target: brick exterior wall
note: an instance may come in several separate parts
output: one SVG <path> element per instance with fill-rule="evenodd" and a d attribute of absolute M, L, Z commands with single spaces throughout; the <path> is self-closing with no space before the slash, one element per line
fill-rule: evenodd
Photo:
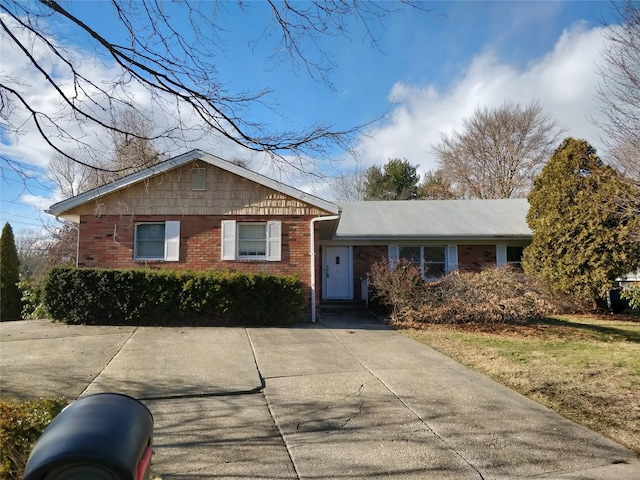
<path fill-rule="evenodd" d="M 366 277 L 370 270 L 372 264 L 382 261 L 388 257 L 388 245 L 374 245 L 370 246 L 353 246 L 353 262 L 354 260 L 353 271 L 354 299 L 359 301 L 362 297 L 361 284 L 361 278 Z"/>
<path fill-rule="evenodd" d="M 199 270 L 218 269 L 229 269 L 249 273 L 264 272 L 272 274 L 283 274 L 298 275 L 304 284 L 305 312 L 310 310 L 310 226 L 311 216 L 211 216 L 201 215 L 179 216 L 97 216 L 81 216 L 80 229 L 78 266 L 83 267 L 112 268 L 161 268 Z M 281 221 L 281 261 L 251 260 L 225 261 L 221 260 L 221 223 L 222 219 L 242 221 L 262 221 L 274 220 Z M 133 259 L 135 223 L 150 221 L 180 221 L 180 260 L 176 262 L 170 261 L 139 261 Z M 319 295 L 320 284 L 316 295 Z"/>
<path fill-rule="evenodd" d="M 478 272 L 489 266 L 495 266 L 497 262 L 496 255 L 496 245 L 458 245 L 458 267 L 460 271 L 469 271 Z"/>

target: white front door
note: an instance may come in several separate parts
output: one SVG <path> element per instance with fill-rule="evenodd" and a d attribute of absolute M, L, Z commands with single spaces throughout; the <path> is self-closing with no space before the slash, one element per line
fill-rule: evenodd
<path fill-rule="evenodd" d="M 326 299 L 351 299 L 351 284 L 350 273 L 351 271 L 349 259 L 349 247 L 334 247 L 328 246 L 324 248 L 323 263 L 323 284 L 325 293 L 323 297 Z"/>

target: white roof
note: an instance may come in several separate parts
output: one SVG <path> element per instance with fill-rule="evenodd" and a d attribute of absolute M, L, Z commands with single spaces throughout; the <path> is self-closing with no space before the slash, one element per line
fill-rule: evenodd
<path fill-rule="evenodd" d="M 54 204 L 47 212 L 53 215 L 59 215 L 74 208 L 104 195 L 112 193 L 130 186 L 148 178 L 175 168 L 195 160 L 200 160 L 264 186 L 326 211 L 337 214 L 339 208 L 334 204 L 264 176 L 218 157 L 199 150 L 193 150 L 184 154 L 172 158 L 148 168 L 119 179 L 115 181 Z"/>
<path fill-rule="evenodd" d="M 429 200 L 349 202 L 341 205 L 341 215 L 334 238 L 338 240 L 363 240 L 367 239 L 390 240 L 435 240 L 442 239 L 471 240 L 504 238 L 505 239 L 529 239 L 533 236 L 526 221 L 526 216 L 529 206 L 526 199 L 499 199 L 497 200 Z"/>

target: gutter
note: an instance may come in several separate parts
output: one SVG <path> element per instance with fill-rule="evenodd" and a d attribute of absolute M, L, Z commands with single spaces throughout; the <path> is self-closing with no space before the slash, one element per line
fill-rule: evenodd
<path fill-rule="evenodd" d="M 337 220 L 341 217 L 338 215 L 331 215 L 333 216 L 314 217 L 310 223 L 310 247 L 311 269 L 311 322 L 316 324 L 316 274 L 315 259 L 316 255 L 315 236 L 315 223 L 320 221 Z"/>

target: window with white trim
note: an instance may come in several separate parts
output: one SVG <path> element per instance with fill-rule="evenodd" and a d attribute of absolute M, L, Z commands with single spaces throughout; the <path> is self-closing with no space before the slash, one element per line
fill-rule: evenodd
<path fill-rule="evenodd" d="M 505 265 L 511 265 L 515 267 L 520 267 L 522 259 L 524 247 L 520 246 L 496 245 L 496 263 L 498 266 Z"/>
<path fill-rule="evenodd" d="M 134 241 L 134 260 L 179 261 L 180 221 L 167 221 L 165 222 L 143 222 L 135 224 Z"/>
<path fill-rule="evenodd" d="M 238 259 L 266 258 L 267 246 L 267 223 L 237 223 L 237 233 Z"/>
<path fill-rule="evenodd" d="M 427 247 L 423 247 L 423 276 L 430 278 L 438 278 L 444 275 L 447 271 L 446 264 L 446 246 L 429 246 Z"/>
<path fill-rule="evenodd" d="M 399 246 L 399 259 L 405 260 L 414 265 L 422 270 L 422 260 L 421 247 L 417 246 Z"/>
<path fill-rule="evenodd" d="M 517 266 L 521 265 L 523 254 L 524 246 L 507 246 L 506 257 L 507 255 L 507 264 L 517 265 Z"/>
<path fill-rule="evenodd" d="M 257 222 L 243 222 L 232 220 L 222 221 L 222 260 L 256 260 L 281 261 L 281 222 L 277 221 Z"/>
<path fill-rule="evenodd" d="M 457 245 L 416 246 L 412 245 L 405 246 L 389 245 L 388 250 L 388 255 L 390 260 L 405 259 L 420 269 L 422 276 L 428 279 L 433 279 L 438 278 L 449 272 L 457 269 Z"/>

